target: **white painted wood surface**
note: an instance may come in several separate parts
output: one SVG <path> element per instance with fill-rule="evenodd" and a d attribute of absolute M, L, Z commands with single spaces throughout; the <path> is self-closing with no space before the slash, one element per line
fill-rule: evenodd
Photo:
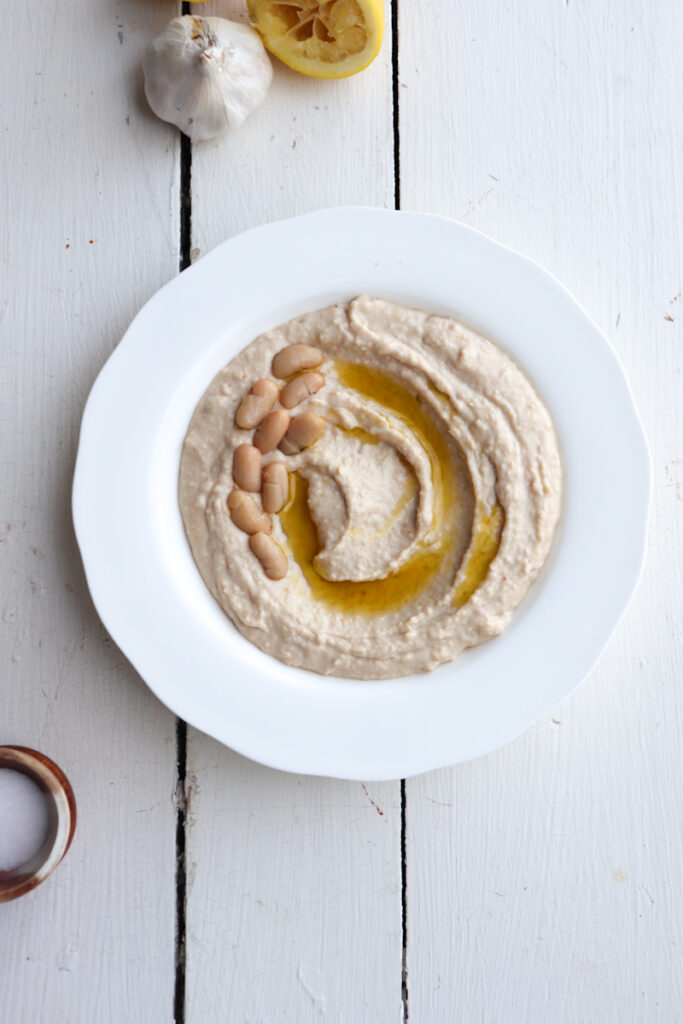
<path fill-rule="evenodd" d="M 402 1015 L 401 992 L 402 946 L 401 913 L 400 793 L 398 783 L 367 785 L 282 775 L 255 766 L 191 729 L 187 752 L 192 791 L 187 853 L 189 876 L 187 920 L 187 1022 L 193 1024 L 216 1020 L 263 1022 L 290 1020 L 302 1024 L 317 1021 L 400 1022 Z M 226 237 L 254 225 L 343 202 L 393 206 L 393 156 L 390 46 L 385 45 L 381 56 L 364 76 L 342 83 L 307 80 L 278 65 L 267 101 L 244 125 L 239 136 L 192 147 L 192 247 L 203 253 Z M 243 2 L 209 4 L 214 11 L 240 17 Z"/>
<path fill-rule="evenodd" d="M 71 524 L 70 489 L 80 418 L 90 385 L 138 308 L 178 267 L 178 144 L 140 105 L 139 60 L 145 37 L 164 23 L 169 7 L 163 2 L 93 4 L 90 0 L 43 4 L 11 0 L 2 52 L 0 156 L 2 264 L 0 274 L 0 449 L 2 510 L 0 524 L 0 640 L 3 660 L 0 687 L 0 742 L 34 746 L 56 759 L 70 777 L 77 797 L 78 823 L 72 849 L 56 873 L 28 897 L 0 907 L 0 1021 L 33 1024 L 105 1024 L 137 1020 L 152 1024 L 170 1020 L 174 977 L 175 767 L 174 718 L 153 697 L 104 632 L 89 598 Z"/>
<path fill-rule="evenodd" d="M 543 263 L 566 284 L 616 346 L 627 369 L 652 447 L 655 488 L 648 564 L 638 595 L 591 680 L 571 699 L 508 748 L 477 762 L 407 782 L 409 1019 L 417 1024 L 491 1022 L 672 1023 L 681 1019 L 680 987 L 680 780 L 681 584 L 682 362 L 683 276 L 680 190 L 683 147 L 681 88 L 683 13 L 679 3 L 481 3 L 439 0 L 425 19 L 423 5 L 400 3 L 401 188 L 404 206 L 457 217 Z M 438 110 L 438 126 L 424 112 Z"/>
<path fill-rule="evenodd" d="M 650 555 L 640 592 L 596 672 L 577 694 L 512 745 L 483 760 L 406 783 L 408 1019 L 419 1024 L 618 1024 L 672 1024 L 680 1018 L 680 818 L 681 528 L 681 213 L 683 17 L 678 0 L 485 3 L 399 0 L 401 205 L 457 217 L 541 261 L 565 283 L 615 343 L 623 359 L 652 444 L 655 487 Z M 70 526 L 69 492 L 79 418 L 92 379 L 140 304 L 177 270 L 179 235 L 179 146 L 174 132 L 148 115 L 140 89 L 139 60 L 143 46 L 177 10 L 176 0 L 72 0 L 66 5 L 9 0 L 13 37 L 3 45 L 1 156 L 0 456 L 2 461 L 0 741 L 35 745 L 61 762 L 76 787 L 80 819 L 74 846 L 54 876 L 30 896 L 0 908 L 0 1020 L 53 1024 L 173 1020 L 175 899 L 175 720 L 152 697 L 105 635 L 89 601 Z M 282 775 L 251 763 L 190 729 L 188 743 L 186 1022 L 392 1024 L 402 1019 L 401 805 L 399 783 L 363 786 Z M 193 147 L 193 246 L 195 254 L 256 223 L 342 202 L 394 205 L 390 23 L 383 54 L 367 73 L 342 84 L 303 80 L 279 66 L 267 102 L 232 139 Z M 214 0 L 202 12 L 244 16 L 242 0 Z"/>

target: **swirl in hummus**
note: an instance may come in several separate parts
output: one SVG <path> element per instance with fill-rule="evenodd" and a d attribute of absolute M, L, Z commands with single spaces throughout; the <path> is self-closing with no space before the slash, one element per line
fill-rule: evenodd
<path fill-rule="evenodd" d="M 261 649 L 286 663 L 322 673 L 361 679 L 389 678 L 431 669 L 503 631 L 547 558 L 560 513 L 562 473 L 555 431 L 547 409 L 520 368 L 494 343 L 452 318 L 431 315 L 384 300 L 362 297 L 299 317 L 258 337 L 217 374 L 195 410 L 184 442 L 180 471 L 180 507 L 194 559 L 209 589 L 240 632 Z M 285 576 L 269 580 L 228 512 L 234 448 L 251 440 L 251 433 L 235 426 L 235 413 L 254 380 L 272 377 L 272 358 L 286 346 L 300 343 L 319 348 L 325 360 L 318 368 L 326 383 L 300 407 L 325 418 L 324 433 L 312 446 L 287 457 L 278 449 L 263 456 L 263 463 L 284 460 L 290 478 L 289 502 L 272 520 L 272 537 L 287 555 Z"/>

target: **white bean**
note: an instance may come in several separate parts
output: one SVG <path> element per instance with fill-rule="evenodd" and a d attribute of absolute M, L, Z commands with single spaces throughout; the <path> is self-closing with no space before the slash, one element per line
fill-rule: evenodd
<path fill-rule="evenodd" d="M 280 512 L 287 502 L 289 495 L 289 481 L 287 469 L 283 462 L 277 461 L 269 464 L 264 468 L 262 476 L 262 499 L 263 507 L 266 512 L 275 514 Z"/>
<path fill-rule="evenodd" d="M 269 516 L 262 511 L 252 497 L 243 491 L 236 489 L 229 495 L 227 503 L 232 521 L 239 529 L 248 534 L 254 534 L 258 532 L 270 533 L 272 526 Z"/>
<path fill-rule="evenodd" d="M 288 566 L 287 556 L 281 547 L 272 537 L 265 533 L 258 532 L 249 537 L 250 548 L 259 560 L 266 575 L 273 580 L 282 579 L 286 574 Z"/>
<path fill-rule="evenodd" d="M 253 384 L 249 393 L 242 401 L 236 412 L 235 419 L 236 425 L 242 429 L 252 429 L 260 423 L 273 407 L 278 397 L 278 387 L 273 381 L 266 379 L 259 379 Z"/>
<path fill-rule="evenodd" d="M 254 433 L 253 444 L 263 455 L 277 446 L 287 431 L 290 421 L 290 416 L 285 410 L 273 410 L 265 418 Z"/>
<path fill-rule="evenodd" d="M 233 479 L 238 488 L 245 491 L 256 492 L 260 490 L 261 484 L 261 453 L 254 445 L 244 443 L 236 447 L 233 456 L 232 471 Z"/>
<path fill-rule="evenodd" d="M 275 376 L 281 379 L 285 379 L 303 370 L 313 369 L 321 364 L 324 358 L 323 354 L 319 348 L 298 343 L 287 346 L 275 355 L 272 362 L 272 371 Z"/>
<path fill-rule="evenodd" d="M 295 377 L 284 386 L 280 394 L 280 402 L 284 408 L 290 409 L 299 404 L 311 395 L 319 391 L 324 385 L 325 379 L 322 374 L 315 372 L 307 372 Z"/>
<path fill-rule="evenodd" d="M 325 420 L 320 416 L 310 412 L 306 412 L 292 418 L 287 431 L 280 445 L 280 450 L 287 455 L 292 455 L 314 444 L 323 433 L 325 426 Z"/>

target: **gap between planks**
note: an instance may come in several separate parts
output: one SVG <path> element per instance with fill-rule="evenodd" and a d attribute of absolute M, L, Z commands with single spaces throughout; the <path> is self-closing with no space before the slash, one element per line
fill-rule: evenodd
<path fill-rule="evenodd" d="M 187 890 L 186 851 L 186 827 L 187 823 L 185 794 L 187 757 L 187 725 L 184 720 L 176 717 L 177 807 L 176 832 L 176 912 L 174 1018 L 175 1024 L 185 1024 L 186 966 L 186 912 Z M 180 224 L 179 267 L 180 273 L 191 265 L 191 234 L 192 206 L 191 187 L 192 155 L 191 140 L 186 136 L 181 134 L 180 161 Z M 392 85 L 393 166 L 394 178 L 394 209 L 401 210 L 400 165 L 399 51 L 398 24 L 398 0 L 392 0 L 391 9 Z M 400 835 L 401 859 L 401 920 L 402 928 L 401 973 L 401 995 L 403 1023 L 409 1022 L 407 944 L 407 870 L 406 847 L 406 781 L 402 778 L 400 785 L 401 822 Z M 182 14 L 190 14 L 190 3 L 182 2 Z"/>
<path fill-rule="evenodd" d="M 177 809 L 175 842 L 176 864 L 175 883 L 176 887 L 175 944 L 175 977 L 173 1001 L 174 1018 L 175 1024 L 185 1024 L 186 980 L 186 914 L 187 900 L 186 831 L 187 818 L 186 807 L 187 728 L 186 721 L 176 717 L 176 793 Z M 191 182 L 192 154 L 190 138 L 181 134 L 180 157 L 180 215 L 179 272 L 189 268 L 191 261 Z M 182 14 L 189 13 L 189 3 L 182 3 Z"/>
<path fill-rule="evenodd" d="M 186 911 L 187 889 L 186 854 L 186 778 L 187 756 L 187 723 L 183 720 L 176 717 L 176 744 L 177 764 L 176 799 L 177 806 L 175 844 L 176 848 L 176 866 L 175 963 L 175 977 L 173 1001 L 174 1021 L 178 1024 L 185 1024 L 186 965 Z"/>
<path fill-rule="evenodd" d="M 401 977 L 401 995 L 403 1024 L 408 1024 L 409 1018 L 408 966 L 407 873 L 406 836 L 407 827 L 406 779 L 401 779 L 400 786 L 401 822 L 400 827 L 401 865 L 401 916 L 402 938 Z M 394 176 L 394 209 L 401 210 L 400 147 L 399 46 L 399 21 L 398 0 L 392 0 L 391 7 L 392 85 L 393 164 Z"/>

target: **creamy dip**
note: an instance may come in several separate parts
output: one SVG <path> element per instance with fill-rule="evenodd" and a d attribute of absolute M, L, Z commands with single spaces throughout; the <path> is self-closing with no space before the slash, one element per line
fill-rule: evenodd
<path fill-rule="evenodd" d="M 304 315 L 258 337 L 217 374 L 195 409 L 184 444 L 180 472 L 180 507 L 194 559 L 209 589 L 239 631 L 260 648 L 284 662 L 323 673 L 362 679 L 385 678 L 429 670 L 503 631 L 547 558 L 560 513 L 562 474 L 557 441 L 550 415 L 525 374 L 496 344 L 452 318 L 432 315 L 384 300 L 364 297 Z M 278 448 L 263 455 L 263 465 L 283 460 L 289 475 L 289 500 L 282 510 L 270 517 L 272 536 L 286 556 L 284 577 L 270 580 L 228 510 L 235 447 L 253 442 L 253 431 L 236 427 L 235 413 L 255 380 L 273 377 L 272 362 L 277 353 L 293 343 L 313 346 L 321 351 L 324 384 L 292 413 L 311 412 L 324 419 L 323 435 L 309 447 L 287 456 Z"/>

